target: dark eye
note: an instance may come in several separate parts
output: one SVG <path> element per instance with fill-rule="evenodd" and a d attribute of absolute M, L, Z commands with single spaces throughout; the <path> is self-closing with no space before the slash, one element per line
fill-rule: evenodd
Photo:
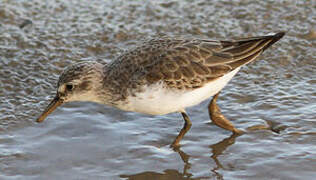
<path fill-rule="evenodd" d="M 67 92 L 68 91 L 72 91 L 74 86 L 71 84 L 67 84 L 66 87 Z"/>

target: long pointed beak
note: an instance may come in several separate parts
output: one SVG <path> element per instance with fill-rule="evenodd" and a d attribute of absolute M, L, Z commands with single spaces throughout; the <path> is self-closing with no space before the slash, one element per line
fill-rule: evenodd
<path fill-rule="evenodd" d="M 44 121 L 45 118 L 51 113 L 59 106 L 64 102 L 57 96 L 59 95 L 56 95 L 56 96 L 46 108 L 42 114 L 40 115 L 36 121 L 36 122 L 40 123 L 40 122 Z"/>

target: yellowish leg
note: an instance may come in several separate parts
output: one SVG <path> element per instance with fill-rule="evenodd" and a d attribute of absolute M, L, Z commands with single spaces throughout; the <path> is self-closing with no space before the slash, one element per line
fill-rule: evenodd
<path fill-rule="evenodd" d="M 242 134 L 243 132 L 243 131 L 236 128 L 234 126 L 221 112 L 219 107 L 217 106 L 216 102 L 219 95 L 219 93 L 217 93 L 213 98 L 210 103 L 208 107 L 209 113 L 210 118 L 214 124 L 222 128 L 230 131 L 237 134 Z"/>
<path fill-rule="evenodd" d="M 192 124 L 188 116 L 185 112 L 183 112 L 181 113 L 183 117 L 185 122 L 183 127 L 178 135 L 174 141 L 171 146 L 174 147 L 178 147 L 179 145 L 179 143 L 184 136 L 189 130 L 191 128 Z"/>

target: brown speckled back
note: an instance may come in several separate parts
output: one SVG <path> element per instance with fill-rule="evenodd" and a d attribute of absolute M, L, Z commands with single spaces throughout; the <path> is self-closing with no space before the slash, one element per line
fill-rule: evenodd
<path fill-rule="evenodd" d="M 146 41 L 141 45 L 134 48 L 124 53 L 105 67 L 105 72 L 106 76 L 105 84 L 110 83 L 113 91 L 118 91 L 126 96 L 129 89 L 134 89 L 127 94 L 133 94 L 142 90 L 141 87 L 146 84 L 151 84 L 162 81 L 167 88 L 177 89 L 181 90 L 184 89 L 188 90 L 198 88 L 202 86 L 206 83 L 216 79 L 243 65 L 252 61 L 268 47 L 274 43 L 282 37 L 285 33 L 280 33 L 270 36 L 255 37 L 229 41 L 221 41 L 194 39 L 159 38 Z"/>

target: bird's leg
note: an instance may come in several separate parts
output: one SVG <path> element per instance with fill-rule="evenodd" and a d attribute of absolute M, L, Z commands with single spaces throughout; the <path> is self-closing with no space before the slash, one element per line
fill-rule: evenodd
<path fill-rule="evenodd" d="M 220 92 L 216 94 L 211 101 L 208 107 L 209 113 L 210 118 L 214 124 L 222 128 L 230 131 L 237 134 L 242 134 L 243 132 L 243 131 L 236 128 L 234 126 L 229 120 L 225 118 L 225 117 L 221 112 L 219 108 L 216 103 L 216 101 Z"/>
<path fill-rule="evenodd" d="M 179 143 L 186 133 L 191 128 L 192 124 L 188 116 L 185 112 L 181 112 L 182 115 L 185 122 L 183 127 L 178 135 L 174 141 L 171 145 L 173 147 L 178 147 L 179 145 Z"/>

